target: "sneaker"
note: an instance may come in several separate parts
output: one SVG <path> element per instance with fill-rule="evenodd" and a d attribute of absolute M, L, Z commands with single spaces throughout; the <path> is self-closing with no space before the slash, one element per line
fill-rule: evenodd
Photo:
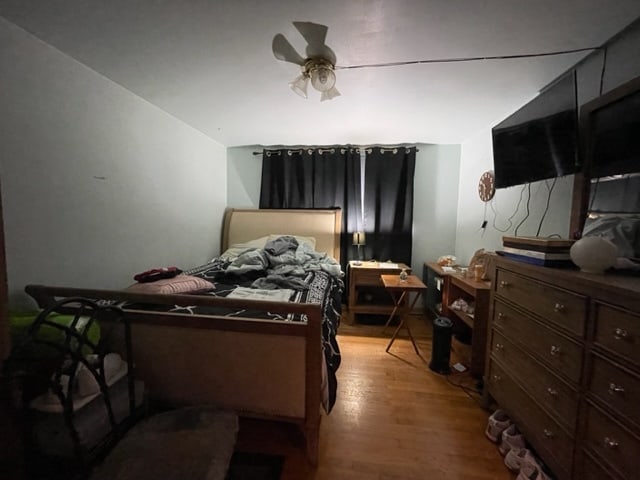
<path fill-rule="evenodd" d="M 523 464 L 521 470 L 515 480 L 551 480 L 551 477 L 545 474 L 540 465 L 539 465 L 536 460 L 536 464 L 530 463 Z"/>
<path fill-rule="evenodd" d="M 536 459 L 533 455 L 531 451 L 525 448 L 513 448 L 508 451 L 504 459 L 505 464 L 509 470 L 516 473 L 522 470 L 525 465 L 532 465 L 540 467 Z"/>
<path fill-rule="evenodd" d="M 496 443 L 498 442 L 501 436 L 502 432 L 512 424 L 511 420 L 509 418 L 504 411 L 497 409 L 493 414 L 489 416 L 487 426 L 485 430 L 485 435 L 492 441 Z"/>
<path fill-rule="evenodd" d="M 523 435 L 518 431 L 515 424 L 512 424 L 503 431 L 501 435 L 501 441 L 499 447 L 498 447 L 501 454 L 504 456 L 512 449 L 516 449 L 520 450 L 525 448 L 525 439 Z"/>

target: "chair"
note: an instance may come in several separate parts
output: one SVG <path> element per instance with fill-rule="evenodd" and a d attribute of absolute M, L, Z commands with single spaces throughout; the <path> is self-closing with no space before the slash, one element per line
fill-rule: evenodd
<path fill-rule="evenodd" d="M 209 406 L 199 406 L 167 411 L 142 420 L 147 410 L 143 383 L 134 379 L 133 349 L 130 325 L 121 309 L 114 306 L 105 306 L 84 298 L 70 298 L 59 301 L 41 312 L 30 326 L 24 338 L 16 342 L 10 356 L 3 366 L 3 378 L 10 381 L 18 399 L 16 407 L 23 425 L 26 465 L 28 478 L 67 478 L 141 479 L 162 476 L 164 480 L 175 478 L 223 479 L 233 452 L 238 429 L 238 415 Z"/>

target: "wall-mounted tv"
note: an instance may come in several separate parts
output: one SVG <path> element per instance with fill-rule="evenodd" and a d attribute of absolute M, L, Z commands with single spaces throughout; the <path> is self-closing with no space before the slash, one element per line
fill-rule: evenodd
<path fill-rule="evenodd" d="M 640 172 L 640 77 L 631 81 L 601 97 L 586 104 L 583 108 L 583 113 L 587 146 L 587 167 L 586 172 L 590 178 L 594 178 Z"/>
<path fill-rule="evenodd" d="M 571 71 L 540 92 L 538 96 L 497 125 L 492 130 L 494 168 L 496 188 L 503 188 L 575 173 L 578 169 L 578 125 L 576 83 L 575 71 Z"/>

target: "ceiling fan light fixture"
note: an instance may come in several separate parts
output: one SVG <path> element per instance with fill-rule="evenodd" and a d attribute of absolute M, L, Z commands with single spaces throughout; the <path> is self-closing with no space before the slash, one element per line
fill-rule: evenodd
<path fill-rule="evenodd" d="M 341 95 L 339 91 L 334 86 L 328 90 L 321 93 L 321 97 L 320 101 L 330 100 L 336 97 Z"/>
<path fill-rule="evenodd" d="M 309 77 L 306 72 L 304 72 L 289 83 L 290 88 L 297 94 L 303 98 L 308 99 L 307 90 L 309 82 Z"/>
<path fill-rule="evenodd" d="M 328 100 L 340 95 L 335 87 L 336 79 L 333 64 L 324 58 L 317 57 L 307 59 L 302 67 L 302 73 L 296 79 L 289 83 L 290 88 L 303 98 L 308 98 L 307 93 L 308 84 L 310 83 L 314 89 L 321 93 L 321 101 Z"/>
<path fill-rule="evenodd" d="M 311 82 L 312 86 L 319 92 L 325 92 L 334 87 L 336 80 L 335 74 L 331 65 L 323 64 L 313 66 L 310 72 Z"/>

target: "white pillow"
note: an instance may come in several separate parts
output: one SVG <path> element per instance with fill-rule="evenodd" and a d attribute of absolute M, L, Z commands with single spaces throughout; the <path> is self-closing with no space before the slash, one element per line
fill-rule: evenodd
<path fill-rule="evenodd" d="M 239 243 L 231 245 L 227 250 L 220 255 L 220 258 L 227 260 L 233 260 L 246 251 L 252 249 L 263 249 L 269 239 L 269 236 L 265 236 L 257 239 L 251 240 L 247 242 Z"/>

